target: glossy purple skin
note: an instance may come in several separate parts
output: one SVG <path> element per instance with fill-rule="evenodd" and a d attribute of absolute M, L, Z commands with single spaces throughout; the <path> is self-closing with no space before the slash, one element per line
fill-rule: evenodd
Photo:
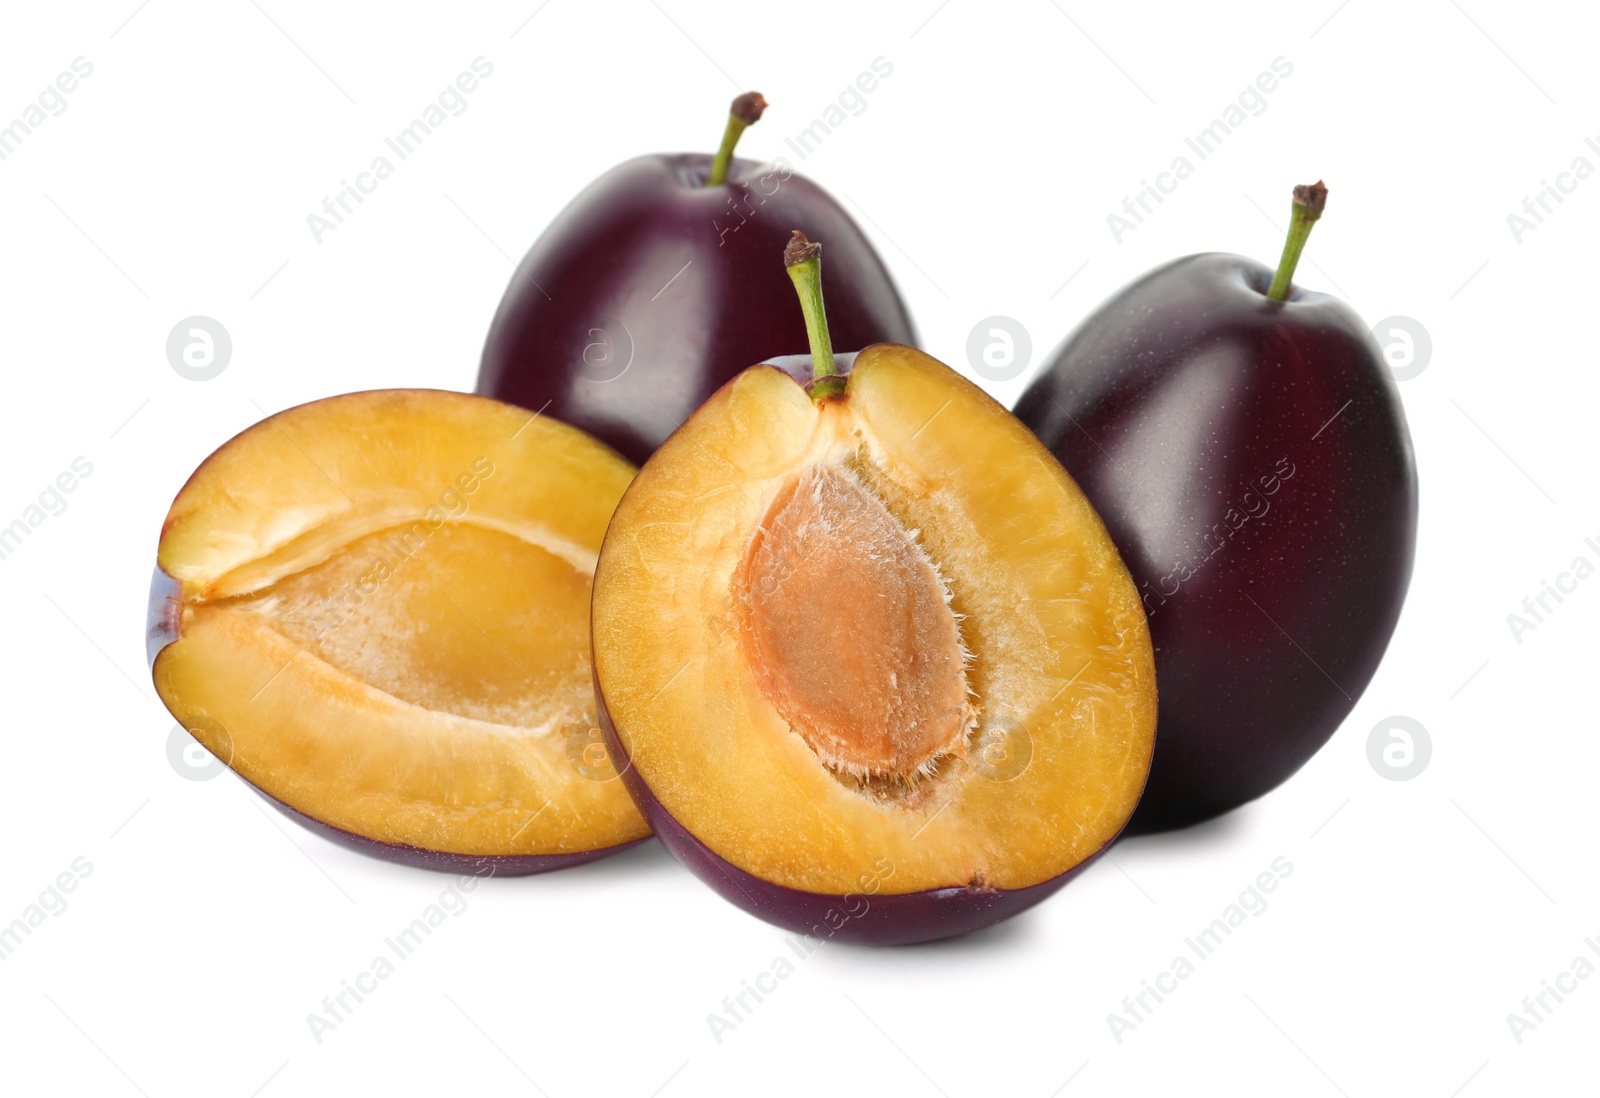
<path fill-rule="evenodd" d="M 491 876 L 506 877 L 525 876 L 592 862 L 644 842 L 647 838 L 589 851 L 549 855 L 476 855 L 445 852 L 376 840 L 335 827 L 285 804 L 233 770 L 243 783 L 290 818 L 328 840 L 370 856 L 413 867 L 465 875 L 488 867 Z M 178 638 L 178 582 L 157 565 L 153 575 L 147 611 L 147 656 L 152 669 L 161 650 Z M 231 768 L 231 760 L 221 760 Z"/>
<path fill-rule="evenodd" d="M 1015 409 L 1082 487 L 1105 521 L 1144 599 L 1155 649 L 1159 702 L 1156 746 L 1148 787 L 1128 829 L 1135 834 L 1197 823 L 1256 798 L 1286 780 L 1330 738 L 1373 676 L 1396 624 L 1412 570 L 1418 507 L 1417 479 L 1409 432 L 1394 383 L 1367 325 L 1346 305 L 1326 295 L 1293 290 L 1287 303 L 1265 298 L 1272 270 L 1243 257 L 1203 253 L 1153 270 L 1106 301 L 1057 350 Z"/>
<path fill-rule="evenodd" d="M 856 223 L 824 190 L 791 170 L 735 160 L 726 185 L 704 187 L 709 155 L 646 155 L 617 166 L 592 184 L 561 212 L 520 263 L 492 322 L 483 354 L 476 392 L 542 412 L 579 427 L 640 465 L 704 400 L 739 371 L 773 356 L 803 353 L 809 349 L 802 314 L 780 257 L 795 228 L 824 243 L 823 283 L 833 344 L 857 348 L 878 342 L 916 343 L 916 331 L 886 268 Z"/>
<path fill-rule="evenodd" d="M 760 879 L 720 857 L 666 811 L 640 775 L 614 725 L 597 683 L 596 688 L 599 722 L 609 750 L 636 805 L 668 851 L 723 898 L 755 916 L 780 927 L 818 939 L 869 945 L 909 945 L 952 937 L 985 928 L 1027 910 L 1052 895 L 1093 863 L 1116 838 L 1069 870 L 1037 885 L 1012 890 L 954 887 L 891 895 L 871 893 L 834 895 L 805 892 Z"/>

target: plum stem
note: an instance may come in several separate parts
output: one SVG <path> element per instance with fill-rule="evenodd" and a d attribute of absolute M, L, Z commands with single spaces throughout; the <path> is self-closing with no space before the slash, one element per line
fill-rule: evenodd
<path fill-rule="evenodd" d="M 1286 301 L 1293 276 L 1312 229 L 1324 210 L 1328 191 L 1321 180 L 1313 184 L 1294 187 L 1291 222 L 1280 261 L 1266 296 L 1271 300 Z"/>
<path fill-rule="evenodd" d="M 784 251 L 784 263 L 790 278 L 796 288 L 804 317 L 812 359 L 813 381 L 808 390 L 816 401 L 840 393 L 844 390 L 844 378 L 837 373 L 822 293 L 820 266 L 821 244 L 808 240 L 801 230 L 794 230 L 790 241 Z"/>
<path fill-rule="evenodd" d="M 745 129 L 759 120 L 768 104 L 760 92 L 751 91 L 740 95 L 733 100 L 721 145 L 713 160 L 705 186 L 716 186 L 725 183 L 735 149 Z"/>

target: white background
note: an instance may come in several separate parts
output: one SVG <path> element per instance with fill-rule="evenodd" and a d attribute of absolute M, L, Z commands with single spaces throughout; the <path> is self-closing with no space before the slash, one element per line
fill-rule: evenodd
<path fill-rule="evenodd" d="M 1593 256 L 1600 178 L 1586 180 L 1519 244 L 1505 218 L 1600 136 L 1593 23 L 1559 3 L 1088 4 L 1072 1 L 692 5 L 688 0 L 335 6 L 290 0 L 8 5 L 0 27 L 0 121 L 15 116 L 80 55 L 95 71 L 0 167 L 4 428 L 0 524 L 11 521 L 78 455 L 94 471 L 0 568 L 8 715 L 0 783 L 0 924 L 17 916 L 78 856 L 94 867 L 56 914 L 0 964 L 0 1088 L 15 1093 L 194 1095 L 417 1093 L 1068 1095 L 1184 1092 L 1379 1095 L 1593 1093 L 1600 978 L 1588 979 L 1518 1044 L 1506 1019 L 1598 939 L 1595 668 L 1600 579 L 1587 581 L 1519 644 L 1505 619 L 1597 539 Z M 449 883 L 336 848 L 269 811 L 236 779 L 186 780 L 165 752 L 173 722 L 152 692 L 141 644 L 146 591 L 162 515 L 186 475 L 213 448 L 267 412 L 344 390 L 407 385 L 471 388 L 487 323 L 518 257 L 571 196 L 614 163 L 643 151 L 712 150 L 733 92 L 756 86 L 774 105 L 740 152 L 772 158 L 879 55 L 894 66 L 867 104 L 798 167 L 845 199 L 893 268 L 931 353 L 964 370 L 968 330 L 992 313 L 1017 317 L 1033 334 L 1036 361 L 1114 288 L 1163 260 L 1205 249 L 1276 259 L 1291 185 L 1324 176 L 1333 193 L 1298 282 L 1342 295 L 1368 320 L 1409 315 L 1432 334 L 1430 365 L 1401 388 L 1420 466 L 1422 521 L 1415 579 L 1388 657 L 1343 729 L 1299 775 L 1260 802 L 1187 834 L 1127 841 L 1047 905 L 967 940 L 900 950 L 821 948 L 719 1044 L 705 1018 L 784 951 L 781 933 L 720 901 L 652 843 L 599 865 L 488 885 L 319 1045 L 305 1020 Z M 480 54 L 494 74 L 346 223 L 317 244 L 304 220 Z M 1105 219 L 1280 55 L 1294 72 L 1143 226 L 1116 243 Z M 1119 1044 L 1106 1021 L 1279 855 L 1295 870 L 1249 922 Z M 179 378 L 164 355 L 168 330 L 193 313 L 220 319 L 235 344 L 228 369 L 205 384 Z M 1396 713 L 1424 723 L 1434 755 L 1417 779 L 1386 781 L 1367 760 L 1368 733 Z M 1027 378 L 994 389 L 1012 401 Z"/>

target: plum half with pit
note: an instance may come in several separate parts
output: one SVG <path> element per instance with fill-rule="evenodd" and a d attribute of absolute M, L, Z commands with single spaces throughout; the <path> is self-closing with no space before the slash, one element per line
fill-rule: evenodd
<path fill-rule="evenodd" d="M 157 693 L 184 728 L 268 799 L 321 834 L 365 852 L 418 866 L 455 871 L 486 866 L 502 876 L 532 873 L 592 860 L 648 837 L 648 828 L 608 764 L 594 712 L 587 624 L 593 568 L 606 523 L 635 470 L 621 457 L 574 428 L 486 398 L 425 389 L 352 393 L 292 408 L 250 427 L 205 460 L 176 497 L 160 533 L 148 641 Z"/>
<path fill-rule="evenodd" d="M 1015 408 L 1094 500 L 1130 567 L 1148 611 L 1160 681 L 1160 732 L 1148 789 L 1129 830 L 1155 831 L 1193 824 L 1240 806 L 1281 784 L 1331 738 L 1375 673 L 1400 614 L 1412 569 L 1418 509 L 1417 473 L 1405 415 L 1393 380 L 1367 325 L 1343 301 L 1292 285 L 1294 268 L 1328 193 L 1320 183 L 1296 188 L 1290 233 L 1277 271 L 1243 257 L 1221 254 L 1189 255 L 1150 272 L 1109 299 L 1063 343 Z"/>
<path fill-rule="evenodd" d="M 1040 902 L 1090 863 L 1120 832 L 1144 786 L 1155 733 L 1155 680 L 1149 635 L 1134 586 L 1097 514 L 1063 470 L 1018 420 L 956 372 L 909 346 L 879 344 L 836 359 L 822 311 L 817 248 L 798 235 L 784 255 L 803 302 L 812 355 L 747 368 L 725 385 L 647 462 L 619 504 L 596 565 L 591 631 L 600 720 L 635 798 L 666 847 L 728 900 L 779 926 L 832 939 L 888 944 L 924 941 L 976 930 Z"/>
<path fill-rule="evenodd" d="M 835 301 L 834 332 L 849 347 L 884 341 L 916 343 L 916 331 L 885 265 L 857 224 L 828 192 L 784 163 L 764 164 L 732 157 L 739 136 L 767 107 L 759 92 L 735 97 L 721 148 L 715 157 L 702 154 L 648 155 L 629 160 L 596 179 L 553 220 L 514 272 L 486 338 L 476 391 L 577 425 L 638 464 L 734 373 L 766 356 L 805 352 L 807 338 L 787 281 L 771 261 L 788 239 L 791 224 L 809 224 L 830 241 L 828 291 Z"/>

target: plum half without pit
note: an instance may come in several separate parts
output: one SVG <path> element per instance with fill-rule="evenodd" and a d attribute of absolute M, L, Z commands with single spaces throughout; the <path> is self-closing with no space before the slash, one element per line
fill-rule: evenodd
<path fill-rule="evenodd" d="M 628 787 L 666 848 L 727 899 L 777 926 L 832 939 L 891 945 L 937 939 L 987 926 L 1040 902 L 1092 861 L 1122 830 L 1144 787 L 1155 736 L 1156 687 L 1150 639 L 1135 587 L 1098 515 L 1058 463 L 1016 418 L 954 371 L 913 348 L 883 343 L 835 358 L 822 309 L 818 247 L 796 232 L 783 257 L 800 296 L 812 353 L 749 367 L 723 386 L 647 462 L 616 509 L 596 565 L 592 612 L 593 662 L 600 721 Z"/>
<path fill-rule="evenodd" d="M 592 572 L 603 531 L 634 470 L 624 459 L 576 429 L 484 397 L 428 390 L 390 390 L 338 396 L 289 409 L 246 429 L 203 462 L 177 496 L 162 528 L 150 609 L 149 644 L 156 690 L 173 715 L 209 750 L 284 811 L 326 837 L 371 854 L 426 868 L 522 875 L 593 860 L 648 837 L 648 828 L 607 762 L 594 714 L 587 627 Z"/>

